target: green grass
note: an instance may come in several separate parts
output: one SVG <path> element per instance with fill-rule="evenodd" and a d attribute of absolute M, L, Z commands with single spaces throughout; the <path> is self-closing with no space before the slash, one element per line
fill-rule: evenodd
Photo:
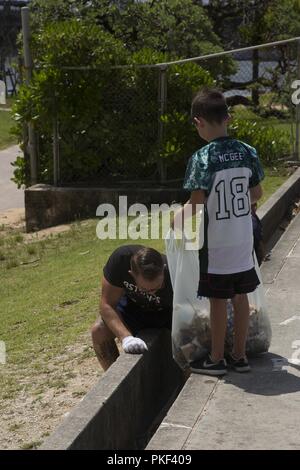
<path fill-rule="evenodd" d="M 12 108 L 13 104 L 15 103 L 16 97 L 17 96 L 10 97 L 12 96 L 10 96 L 6 98 L 6 103 L 5 105 L 1 104 L 0 105 L 0 111 L 1 109 Z"/>
<path fill-rule="evenodd" d="M 17 143 L 16 138 L 17 137 L 10 135 L 10 130 L 13 124 L 12 115 L 12 113 L 7 111 L 2 111 L 0 108 L 0 149 L 3 149 Z"/>
<path fill-rule="evenodd" d="M 30 375 L 32 379 L 47 371 L 47 364 L 53 362 L 58 355 L 63 353 L 66 347 L 79 341 L 81 335 L 87 334 L 98 313 L 100 283 L 104 264 L 112 251 L 120 245 L 120 240 L 110 240 L 102 241 L 97 238 L 95 232 L 97 221 L 95 220 L 83 225 L 74 223 L 71 231 L 40 242 L 34 242 L 30 244 L 20 243 L 16 236 L 11 235 L 2 239 L 1 252 L 5 259 L 0 262 L 0 339 L 6 343 L 7 365 L 1 369 L 0 380 L 0 395 L 8 397 L 19 389 L 17 383 L 24 377 Z M 135 241 L 163 250 L 163 242 L 158 240 Z M 64 380 L 56 380 L 53 386 L 57 388 L 63 388 Z M 18 377 L 12 372 L 18 369 Z M 122 240 L 121 244 L 127 244 L 127 240 Z"/>
<path fill-rule="evenodd" d="M 262 183 L 263 195 L 258 204 L 260 206 L 287 180 L 289 176 L 288 170 L 283 168 L 274 169 L 266 168 L 265 171 L 265 178 Z"/>
<path fill-rule="evenodd" d="M 288 115 L 286 119 L 274 117 L 274 116 L 266 118 L 262 117 L 255 113 L 252 109 L 242 105 L 238 105 L 233 108 L 232 116 L 239 119 L 243 119 L 253 121 L 257 121 L 262 124 L 266 126 L 273 126 L 278 128 L 291 134 L 291 121 Z"/>

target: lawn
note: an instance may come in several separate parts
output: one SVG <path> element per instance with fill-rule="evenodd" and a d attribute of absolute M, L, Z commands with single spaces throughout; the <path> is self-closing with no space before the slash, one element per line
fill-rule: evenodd
<path fill-rule="evenodd" d="M 45 369 L 45 365 L 63 351 L 67 345 L 76 342 L 79 336 L 88 330 L 98 313 L 99 289 L 103 266 L 111 252 L 121 243 L 117 240 L 100 241 L 96 236 L 95 230 L 97 221 L 73 224 L 70 232 L 52 237 L 46 240 L 32 243 L 24 243 L 22 234 L 16 233 L 0 237 L 0 274 L 1 278 L 0 291 L 1 304 L 0 313 L 0 339 L 6 342 L 7 354 L 7 369 L 10 365 L 19 366 L 21 376 L 25 366 L 30 364 L 33 375 Z M 9 392 L 0 382 L 1 393 L 10 394 L 16 390 L 18 380 L 15 378 L 14 383 L 10 382 Z M 143 241 L 142 243 L 162 248 L 162 241 Z M 127 243 L 125 239 L 122 243 Z"/>
<path fill-rule="evenodd" d="M 290 174 L 289 170 L 285 168 L 279 168 L 281 167 L 273 169 L 269 168 L 265 168 L 265 178 L 262 183 L 263 192 L 263 196 L 259 201 L 258 206 L 262 205 L 288 178 Z"/>
<path fill-rule="evenodd" d="M 16 138 L 16 137 L 10 134 L 10 130 L 13 124 L 12 116 L 11 112 L 0 109 L 0 150 L 17 143 Z"/>

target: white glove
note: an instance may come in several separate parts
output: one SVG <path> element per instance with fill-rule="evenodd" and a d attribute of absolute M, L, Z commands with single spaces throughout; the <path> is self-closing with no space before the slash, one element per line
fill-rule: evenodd
<path fill-rule="evenodd" d="M 146 344 L 142 339 L 136 337 L 130 336 L 126 336 L 122 341 L 122 346 L 125 352 L 128 353 L 136 354 L 140 354 L 147 350 L 148 350 L 148 348 Z"/>

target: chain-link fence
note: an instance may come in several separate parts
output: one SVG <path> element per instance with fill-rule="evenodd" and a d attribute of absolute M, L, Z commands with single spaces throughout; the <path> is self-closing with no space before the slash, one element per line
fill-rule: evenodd
<path fill-rule="evenodd" d="M 232 135 L 256 147 L 265 165 L 276 165 L 284 159 L 296 159 L 299 154 L 299 144 L 296 108 L 291 99 L 292 91 L 291 84 L 298 76 L 298 40 L 290 40 L 253 48 L 248 48 L 165 64 L 105 68 L 81 67 L 61 67 L 58 72 L 60 76 L 59 88 L 55 91 L 52 104 L 54 112 L 51 135 L 39 133 L 39 161 L 44 171 L 43 182 L 63 186 L 73 185 L 94 186 L 145 184 L 175 185 L 183 179 L 187 160 L 196 149 L 205 144 L 199 138 L 190 118 L 190 106 L 193 95 L 204 85 L 216 86 L 224 91 L 232 117 L 230 128 Z"/>

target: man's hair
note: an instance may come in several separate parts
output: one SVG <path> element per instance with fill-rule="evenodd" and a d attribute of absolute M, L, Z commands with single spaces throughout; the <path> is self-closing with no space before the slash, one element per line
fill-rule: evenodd
<path fill-rule="evenodd" d="M 210 123 L 216 123 L 221 124 L 228 116 L 228 109 L 225 98 L 221 91 L 217 89 L 209 88 L 203 88 L 197 93 L 192 102 L 191 111 L 191 116 L 193 121 L 195 117 L 201 117 Z"/>
<path fill-rule="evenodd" d="M 131 259 L 131 268 L 135 275 L 141 275 L 145 279 L 151 281 L 155 279 L 163 272 L 164 266 L 164 262 L 162 257 L 160 253 L 154 249 L 147 247 L 143 247 L 134 254 Z"/>

